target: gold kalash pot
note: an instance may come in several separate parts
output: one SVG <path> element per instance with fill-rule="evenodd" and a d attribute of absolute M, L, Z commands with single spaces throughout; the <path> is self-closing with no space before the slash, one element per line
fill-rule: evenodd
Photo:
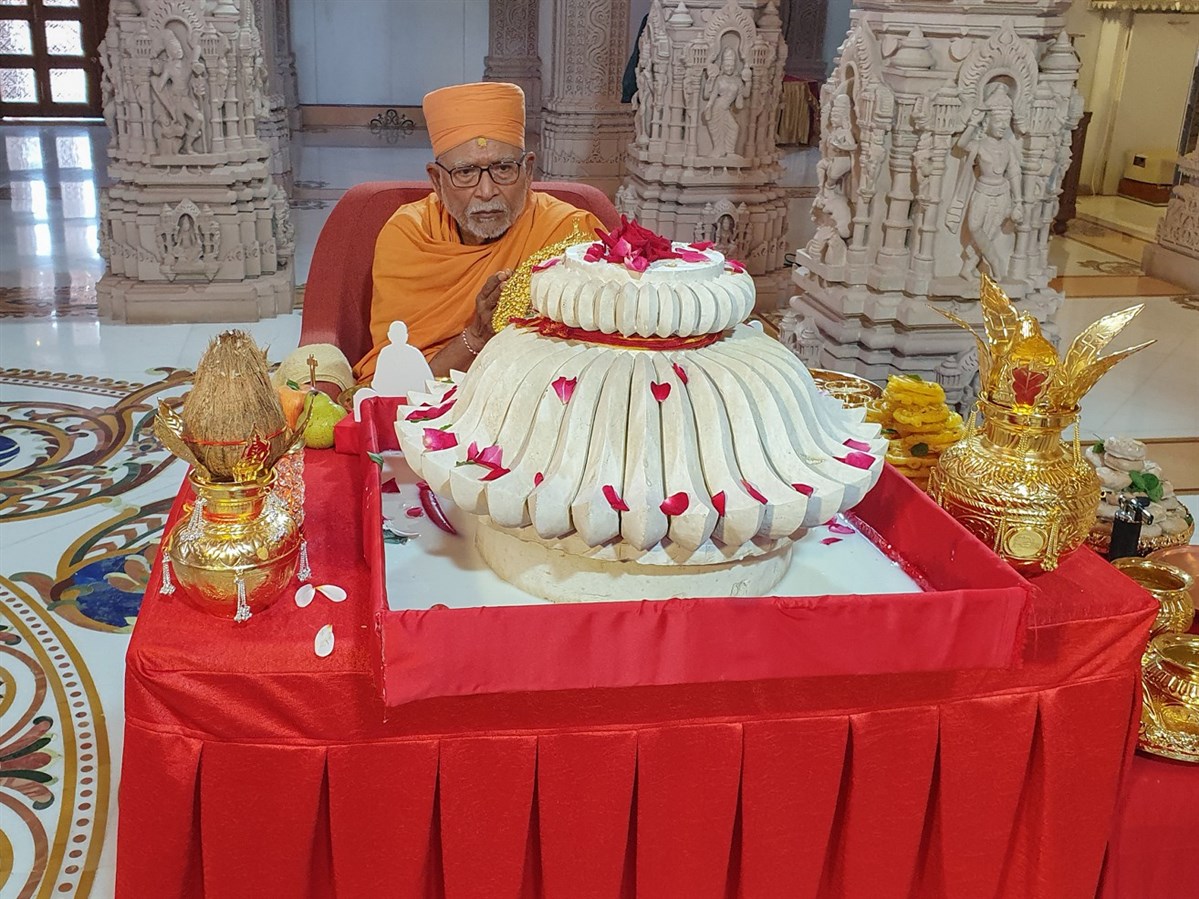
<path fill-rule="evenodd" d="M 1138 306 L 1104 317 L 1087 328 L 1072 344 L 1063 361 L 1042 333 L 1034 316 L 1018 312 L 997 284 L 983 274 L 980 301 L 986 333 L 986 341 L 957 316 L 945 315 L 971 332 L 978 343 L 980 395 L 963 440 L 945 450 L 930 475 L 928 490 L 931 497 L 996 552 L 1024 573 L 1055 570 L 1061 557 L 1080 546 L 1094 524 L 1101 486 L 1093 467 L 1083 457 L 1078 434 L 1078 402 L 1109 368 L 1151 342 L 1100 358 L 1103 349 L 1143 307 Z M 1072 445 L 1062 442 L 1062 431 L 1071 425 L 1076 426 Z"/>
<path fill-rule="evenodd" d="M 165 543 L 163 592 L 169 593 L 167 578 L 173 575 L 185 598 L 193 606 L 212 615 L 242 621 L 272 605 L 295 575 L 300 564 L 301 533 L 284 500 L 272 491 L 276 474 L 268 470 L 254 480 L 241 483 L 214 482 L 193 470 L 187 477 L 195 493 L 193 501 L 184 507 L 181 525 L 171 532 Z"/>

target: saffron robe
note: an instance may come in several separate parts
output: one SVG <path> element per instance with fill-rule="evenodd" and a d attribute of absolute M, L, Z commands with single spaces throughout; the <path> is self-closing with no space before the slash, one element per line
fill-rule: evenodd
<path fill-rule="evenodd" d="M 392 321 L 403 320 L 408 326 L 409 341 L 429 359 L 462 333 L 474 317 L 476 298 L 488 278 L 499 270 L 512 270 L 526 257 L 548 245 L 567 238 L 576 222 L 583 234 L 591 236 L 602 224 L 591 214 L 544 193 L 532 192 L 522 212 L 505 235 L 494 241 L 472 247 L 462 242 L 456 224 L 434 192 L 421 200 L 400 207 L 385 224 L 377 239 L 373 267 L 373 292 L 371 312 L 372 349 L 353 369 L 359 383 L 372 378 L 379 352 L 387 343 L 387 333 Z"/>

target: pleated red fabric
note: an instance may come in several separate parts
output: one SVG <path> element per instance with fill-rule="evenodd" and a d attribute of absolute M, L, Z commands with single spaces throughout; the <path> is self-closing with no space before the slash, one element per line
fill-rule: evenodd
<path fill-rule="evenodd" d="M 315 577 L 347 588 L 348 601 L 296 608 L 288 598 L 241 626 L 208 617 L 159 592 L 155 571 L 129 648 L 117 863 L 119 898 L 254 899 L 674 899 L 1071 899 L 1094 898 L 1106 852 L 1113 899 L 1139 897 L 1138 884 L 1159 884 L 1156 873 L 1121 863 L 1121 857 L 1192 857 L 1191 830 L 1149 828 L 1135 792 L 1155 784 L 1135 761 L 1116 805 L 1137 716 L 1139 657 L 1155 610 L 1150 598 L 1088 551 L 1076 553 L 1056 572 L 1038 578 L 1019 667 L 515 692 L 435 697 L 388 708 L 380 692 L 379 647 L 361 514 L 345 512 L 345 499 L 361 491 L 356 458 L 327 453 L 308 455 L 309 521 L 337 521 L 337 528 L 308 528 Z M 323 622 L 334 625 L 336 650 L 324 660 L 312 654 L 312 636 Z M 1122 830 L 1120 816 L 1138 809 L 1140 825 Z M 850 642 L 834 648 L 851 665 L 856 647 Z M 1191 781 L 1169 768 L 1180 797 Z"/>

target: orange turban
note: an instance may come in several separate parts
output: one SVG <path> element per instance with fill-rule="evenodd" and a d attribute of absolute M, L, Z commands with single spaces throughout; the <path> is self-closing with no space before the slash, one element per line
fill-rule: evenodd
<path fill-rule="evenodd" d="M 434 155 L 438 156 L 451 149 L 476 138 L 485 138 L 499 141 L 523 148 L 525 144 L 525 123 L 524 94 L 520 87 L 511 83 L 484 82 L 450 86 L 433 91 L 425 95 L 422 104 Z"/>

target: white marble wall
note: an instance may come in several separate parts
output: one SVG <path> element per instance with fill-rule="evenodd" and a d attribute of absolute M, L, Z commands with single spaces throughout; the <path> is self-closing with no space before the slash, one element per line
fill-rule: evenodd
<path fill-rule="evenodd" d="M 488 47 L 488 0 L 291 0 L 292 39 L 296 60 L 300 104 L 308 105 L 418 105 L 426 92 L 450 84 L 481 80 Z"/>

